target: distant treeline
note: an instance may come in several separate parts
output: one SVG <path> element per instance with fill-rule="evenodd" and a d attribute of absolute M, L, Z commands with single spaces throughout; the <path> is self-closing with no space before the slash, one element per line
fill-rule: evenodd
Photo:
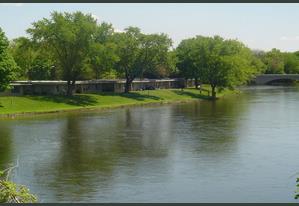
<path fill-rule="evenodd" d="M 126 78 L 125 92 L 130 91 L 132 81 L 136 78 L 150 78 L 183 77 L 187 79 L 195 79 L 196 87 L 201 83 L 206 83 L 211 85 L 213 97 L 216 97 L 216 89 L 230 88 L 248 82 L 255 74 L 266 73 L 299 73 L 299 52 L 284 52 L 274 49 L 268 52 L 260 51 L 253 51 L 236 39 L 225 39 L 219 36 L 209 37 L 199 36 L 183 40 L 177 48 L 173 48 L 171 39 L 165 34 L 146 34 L 136 27 L 129 27 L 121 32 L 116 32 L 111 24 L 97 21 L 91 14 L 85 14 L 80 12 L 68 13 L 53 12 L 50 18 L 45 18 L 33 23 L 27 30 L 28 37 L 20 37 L 9 42 L 0 27 L 0 89 L 5 89 L 11 80 L 66 80 L 68 84 L 68 95 L 72 95 L 76 79 L 81 80 L 105 78 Z"/>

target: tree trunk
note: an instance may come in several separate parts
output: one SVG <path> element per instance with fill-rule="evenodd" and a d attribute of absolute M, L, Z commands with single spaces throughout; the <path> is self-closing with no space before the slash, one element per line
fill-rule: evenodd
<path fill-rule="evenodd" d="M 69 79 L 67 82 L 67 91 L 66 95 L 69 96 L 71 96 L 71 82 Z"/>
<path fill-rule="evenodd" d="M 96 72 L 96 79 L 99 79 L 100 73 L 97 69 Z"/>
<path fill-rule="evenodd" d="M 211 85 L 212 91 L 212 99 L 214 99 L 215 101 L 216 97 L 216 86 L 215 85 Z"/>
<path fill-rule="evenodd" d="M 57 79 L 56 69 L 55 66 L 52 66 L 50 72 L 50 79 L 53 80 Z"/>
<path fill-rule="evenodd" d="M 67 96 L 72 96 L 73 94 L 74 87 L 75 83 L 75 80 L 72 81 L 68 80 L 67 83 Z"/>
<path fill-rule="evenodd" d="M 197 90 L 199 85 L 198 78 L 195 78 L 195 87 Z"/>
<path fill-rule="evenodd" d="M 126 78 L 125 89 L 125 93 L 129 93 L 131 90 L 133 79 Z"/>

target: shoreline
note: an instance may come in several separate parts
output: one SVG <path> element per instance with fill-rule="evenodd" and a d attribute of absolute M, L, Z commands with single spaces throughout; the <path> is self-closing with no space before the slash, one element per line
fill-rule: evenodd
<path fill-rule="evenodd" d="M 187 100 L 183 100 L 169 101 L 149 102 L 126 104 L 114 106 L 104 106 L 92 107 L 88 107 L 73 109 L 62 109 L 56 110 L 44 111 L 16 113 L 0 114 L 0 120 L 3 119 L 13 119 L 19 117 L 30 117 L 42 115 L 53 114 L 74 113 L 79 112 L 83 112 L 94 111 L 98 112 L 110 110 L 125 108 L 137 107 L 146 106 L 154 106 L 172 104 L 181 104 L 185 103 L 201 101 L 205 100 L 207 99 L 191 99 Z"/>
<path fill-rule="evenodd" d="M 97 111 L 97 112 L 110 110 L 114 109 L 135 107 L 149 105 L 157 105 L 174 104 L 178 104 L 205 100 L 209 101 L 209 96 L 201 94 L 199 94 L 199 90 L 197 90 L 193 89 L 187 89 L 183 91 L 177 90 L 155 90 L 158 91 L 163 93 L 169 93 L 174 91 L 183 92 L 179 95 L 185 95 L 184 98 L 180 99 L 177 96 L 173 99 L 168 99 L 164 97 L 159 100 L 151 100 L 147 94 L 143 94 L 143 98 L 148 98 L 141 100 L 133 100 L 130 102 L 126 102 L 114 104 L 112 100 L 108 100 L 112 102 L 111 104 L 101 105 L 97 105 L 93 106 L 91 105 L 72 108 L 61 108 L 53 109 L 42 111 L 32 111 L 16 112 L 4 113 L 0 114 L 0 119 L 13 119 L 19 117 L 29 117 L 42 115 L 53 114 L 71 113 L 80 112 Z M 240 93 L 235 91 L 231 91 L 227 92 L 223 92 L 219 93 L 217 99 L 221 99 L 225 96 Z M 197 97 L 188 96 L 184 93 L 191 91 L 193 95 L 202 95 Z M 84 94 L 89 96 L 94 95 L 99 95 L 99 98 L 105 98 L 105 94 Z M 142 92 L 133 92 L 129 95 L 138 95 L 142 94 Z M 120 95 L 112 94 L 109 97 L 115 96 L 123 98 L 124 97 Z M 160 94 L 155 94 L 157 98 L 163 96 Z M 42 103 L 46 104 L 50 101 L 43 102 Z M 152 90 L 151 93 L 155 93 L 154 90 Z M 125 98 L 129 98 L 126 95 Z M 147 93 L 148 91 L 143 92 Z M 1 106 L 0 109 L 1 111 Z"/>

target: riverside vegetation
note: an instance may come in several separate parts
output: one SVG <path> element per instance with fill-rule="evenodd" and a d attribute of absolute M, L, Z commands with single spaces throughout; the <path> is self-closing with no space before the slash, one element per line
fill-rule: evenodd
<path fill-rule="evenodd" d="M 67 80 L 67 96 L 73 96 L 75 81 L 80 80 L 107 78 L 111 79 L 120 78 L 126 79 L 125 88 L 126 93 L 130 93 L 131 85 L 135 78 L 171 78 L 182 77 L 186 79 L 194 79 L 196 88 L 200 84 L 210 84 L 212 98 L 216 99 L 217 92 L 225 88 L 232 89 L 237 86 L 245 84 L 258 74 L 265 73 L 299 73 L 299 52 L 285 53 L 275 49 L 268 52 L 258 51 L 253 51 L 241 42 L 235 39 L 225 39 L 219 36 L 210 37 L 198 36 L 181 41 L 176 49 L 172 45 L 172 40 L 165 33 L 144 34 L 139 28 L 130 26 L 120 32 L 115 30 L 111 24 L 106 22 L 100 22 L 93 18 L 91 14 L 85 14 L 81 12 L 67 13 L 53 12 L 49 18 L 44 18 L 33 23 L 27 30 L 28 37 L 20 37 L 9 41 L 5 36 L 4 32 L 0 29 L 0 90 L 7 89 L 11 80 Z"/>
<path fill-rule="evenodd" d="M 295 192 L 295 199 L 299 199 L 299 178 L 296 179 L 296 184 L 297 190 Z"/>
<path fill-rule="evenodd" d="M 12 167 L 0 172 L 0 203 L 32 203 L 37 202 L 37 198 L 32 194 L 30 193 L 29 189 L 22 185 L 19 185 L 11 181 L 9 181 L 9 177 L 11 170 L 15 168 L 13 167 Z"/>
<path fill-rule="evenodd" d="M 13 80 L 67 80 L 67 89 L 66 96 L 40 96 L 0 97 L 0 115 L 33 112 L 48 112 L 88 108 L 110 108 L 119 106 L 198 99 L 215 99 L 231 92 L 236 86 L 243 85 L 250 81 L 255 75 L 263 73 L 299 73 L 299 52 L 282 52 L 275 48 L 268 52 L 252 50 L 236 39 L 225 39 L 219 36 L 207 37 L 199 35 L 195 37 L 186 39 L 180 42 L 177 48 L 173 48 L 171 39 L 165 33 L 155 34 L 143 34 L 139 28 L 130 26 L 121 32 L 116 32 L 111 24 L 94 19 L 91 14 L 85 14 L 81 12 L 67 13 L 53 12 L 50 17 L 35 22 L 27 30 L 28 37 L 20 37 L 9 41 L 0 27 L 0 92 L 9 88 L 9 83 Z M 130 92 L 131 85 L 135 78 L 169 78 L 181 77 L 195 80 L 195 89 L 179 89 Z M 98 78 L 108 78 L 112 79 L 121 78 L 126 79 L 125 94 L 105 93 L 73 95 L 76 80 L 100 79 Z M 0 202 L 33 202 L 37 199 L 30 194 L 26 188 L 8 181 L 2 177 L 0 181 Z M 197 89 L 199 85 L 205 84 L 204 88 L 211 90 L 208 94 Z"/>
<path fill-rule="evenodd" d="M 98 109 L 113 108 L 122 106 L 139 105 L 153 103 L 159 103 L 178 102 L 202 99 L 209 99 L 208 90 L 206 90 L 207 86 L 203 86 L 202 90 L 191 88 L 180 90 L 182 89 L 173 89 L 140 91 L 136 91 L 128 93 L 116 94 L 118 93 L 107 93 L 85 94 L 77 94 L 70 97 L 62 96 L 20 96 L 16 97 L 12 96 L 8 97 L 0 97 L 0 115 L 27 113 L 41 113 L 57 111 L 64 111 L 80 109 Z M 219 97 L 236 92 L 237 91 L 224 90 L 219 95 Z"/>

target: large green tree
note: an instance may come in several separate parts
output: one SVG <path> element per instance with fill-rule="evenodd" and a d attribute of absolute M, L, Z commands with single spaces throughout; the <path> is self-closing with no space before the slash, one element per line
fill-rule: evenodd
<path fill-rule="evenodd" d="M 120 75 L 125 77 L 126 81 L 125 86 L 125 91 L 126 93 L 130 91 L 133 80 L 138 77 L 143 77 L 145 72 L 151 70 L 155 70 L 160 67 L 165 66 L 169 66 L 170 60 L 169 51 L 172 44 L 171 39 L 167 35 L 163 34 L 145 34 L 141 33 L 140 29 L 136 27 L 130 27 L 125 29 L 125 31 L 121 33 L 116 33 L 114 39 L 117 43 L 117 53 L 119 60 L 116 65 L 116 69 Z"/>
<path fill-rule="evenodd" d="M 16 77 L 18 79 L 28 79 L 28 72 L 33 64 L 34 59 L 36 58 L 38 54 L 33 45 L 29 38 L 24 37 L 20 37 L 15 39 L 10 43 L 10 51 L 15 61 L 19 67 L 21 69 L 17 72 Z"/>
<path fill-rule="evenodd" d="M 176 76 L 177 70 L 176 64 L 177 60 L 177 59 L 175 51 L 172 50 L 167 53 L 165 58 L 163 61 L 164 63 L 148 69 L 144 71 L 143 76 L 143 77 L 155 79 L 160 79 L 162 78 Z"/>
<path fill-rule="evenodd" d="M 10 51 L 13 57 L 20 69 L 17 71 L 16 76 L 17 79 L 43 80 L 54 79 L 58 78 L 56 69 L 55 65 L 55 61 L 51 52 L 45 45 L 41 45 L 37 44 L 33 41 L 25 37 L 20 37 L 13 40 L 10 44 Z"/>
<path fill-rule="evenodd" d="M 295 74 L 299 73 L 299 52 L 281 52 L 280 50 L 273 48 L 272 50 L 267 52 L 261 51 L 256 51 L 254 52 L 255 56 L 259 58 L 264 64 L 265 65 L 265 69 L 264 73 L 269 74 L 284 74 L 282 73 L 291 74 Z"/>
<path fill-rule="evenodd" d="M 274 48 L 270 51 L 265 53 L 262 57 L 262 60 L 266 66 L 266 70 L 265 73 L 268 74 L 281 74 L 285 73 L 284 68 L 284 58 L 283 53 L 279 50 Z"/>
<path fill-rule="evenodd" d="M 250 49 L 240 42 L 236 40 L 226 40 L 218 36 L 211 37 L 197 36 L 195 38 L 184 40 L 177 49 L 179 61 L 178 67 L 184 72 L 186 76 L 195 78 L 195 79 L 199 78 L 203 83 L 207 83 L 211 85 L 212 93 L 212 97 L 216 99 L 216 89 L 220 90 L 226 88 L 233 89 L 235 86 L 243 84 L 250 80 L 255 74 L 261 72 L 262 68 L 262 63 L 256 58 L 255 58 Z"/>
<path fill-rule="evenodd" d="M 13 80 L 15 76 L 15 72 L 19 69 L 18 68 L 13 58 L 10 53 L 8 48 L 9 46 L 9 42 L 1 28 L 0 29 L 0 90 L 2 91 L 8 87 L 11 80 Z"/>
<path fill-rule="evenodd" d="M 288 74 L 298 74 L 299 72 L 299 55 L 298 57 L 295 53 L 287 52 L 283 54 L 284 64 L 284 72 Z"/>
<path fill-rule="evenodd" d="M 88 56 L 96 32 L 97 24 L 95 19 L 89 14 L 84 14 L 80 12 L 70 13 L 64 12 L 66 13 L 53 12 L 48 20 L 45 18 L 34 23 L 33 24 L 32 28 L 28 29 L 27 31 L 35 42 L 45 45 L 52 51 L 62 72 L 62 78 L 67 81 L 67 94 L 68 96 L 72 95 L 76 81 L 81 77 L 84 71 L 84 65 Z"/>
<path fill-rule="evenodd" d="M 204 61 L 202 58 L 204 58 L 204 53 L 205 49 L 206 49 L 204 45 L 207 40 L 207 39 L 200 36 L 196 36 L 198 37 L 182 40 L 176 49 L 176 52 L 178 59 L 177 65 L 179 70 L 180 75 L 184 77 L 186 79 L 194 79 L 195 83 L 195 87 L 198 88 L 199 84 L 199 80 L 202 75 L 202 74 L 204 67 L 203 65 Z"/>
<path fill-rule="evenodd" d="M 94 38 L 94 42 L 93 42 L 89 51 L 88 63 L 93 71 L 94 73 L 95 78 L 98 79 L 108 72 L 109 73 L 115 65 L 115 64 L 119 59 L 116 53 L 117 48 L 117 44 L 113 40 L 114 29 L 113 28 L 111 24 L 103 23 L 102 23 L 97 26 L 97 30 Z"/>
<path fill-rule="evenodd" d="M 112 70 L 114 66 L 119 59 L 117 55 L 116 56 L 116 51 L 117 45 L 113 43 L 109 42 L 103 44 L 99 43 L 96 43 L 91 46 L 90 52 L 90 56 L 88 60 L 88 63 L 92 69 L 94 73 L 95 78 L 97 79 L 101 78 L 104 74 Z"/>
<path fill-rule="evenodd" d="M 257 74 L 261 72 L 263 68 L 261 62 L 253 56 L 252 51 L 242 43 L 236 40 L 231 40 L 233 39 L 226 40 L 218 36 L 208 37 L 207 46 L 205 50 L 203 68 L 203 80 L 211 85 L 212 93 L 212 97 L 216 99 L 216 88 L 221 89 L 227 88 L 232 89 L 236 86 L 246 83 L 250 80 Z"/>

